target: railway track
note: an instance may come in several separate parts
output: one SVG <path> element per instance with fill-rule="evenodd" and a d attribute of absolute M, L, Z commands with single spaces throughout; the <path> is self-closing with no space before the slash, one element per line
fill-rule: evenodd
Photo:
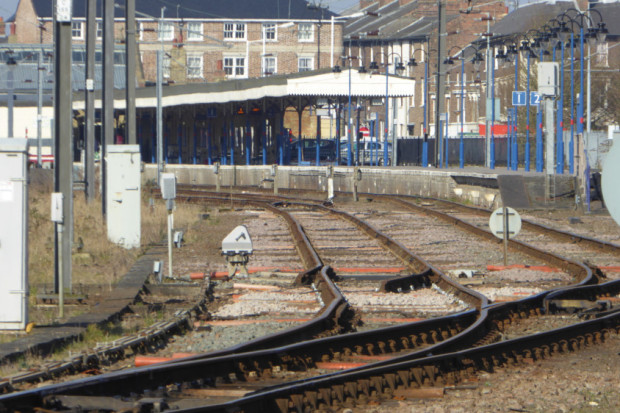
<path fill-rule="evenodd" d="M 316 205 L 286 202 L 276 205 L 288 209 L 292 207 L 317 210 L 334 215 L 351 223 L 376 240 L 415 273 L 384 284 L 386 291 L 404 291 L 434 283 L 443 290 L 457 294 L 476 309 L 444 317 L 363 332 L 315 339 L 274 348 L 274 338 L 265 338 L 256 343 L 264 348 L 258 351 L 242 346 L 234 350 L 242 353 L 190 357 L 179 362 L 126 371 L 4 396 L 0 400 L 6 406 L 30 409 L 34 406 L 55 409 L 89 405 L 92 410 L 114 405 L 119 409 L 139 405 L 147 411 L 174 406 L 190 411 L 205 409 L 205 405 L 214 403 L 213 395 L 220 389 L 231 394 L 231 386 L 244 387 L 238 394 L 258 388 L 249 384 L 260 381 L 262 386 L 272 384 L 270 388 L 256 392 L 250 396 L 207 409 L 241 409 L 245 411 L 298 411 L 335 408 L 392 396 L 394 390 L 462 382 L 477 371 L 506 363 L 515 363 L 526 357 L 544 357 L 604 339 L 617 325 L 617 314 L 612 311 L 599 318 L 606 323 L 604 328 L 591 321 L 581 326 L 591 333 L 579 336 L 569 327 L 550 333 L 547 346 L 529 337 L 494 344 L 498 333 L 517 320 L 539 314 L 549 293 L 540 294 L 518 301 L 488 306 L 484 298 L 462 287 L 438 270 L 410 252 L 401 244 L 350 214 Z M 590 300 L 613 293 L 618 285 L 611 283 L 594 289 L 581 287 L 581 292 L 573 288 L 565 288 L 563 293 Z M 322 364 L 335 361 L 357 363 L 358 367 L 345 373 L 333 374 L 315 379 L 308 378 L 320 373 Z M 582 283 L 593 282 L 591 271 L 578 263 L 563 261 L 563 268 Z M 321 263 L 297 278 L 300 284 L 316 283 L 318 270 L 329 280 L 331 269 Z M 309 240 L 293 238 L 305 264 L 315 262 Z M 290 384 L 291 375 L 307 378 L 303 383 Z M 501 358 L 484 358 L 480 349 L 485 349 L 492 355 L 501 354 Z M 118 394 L 126 397 L 122 404 L 111 402 Z M 255 205 L 255 201 L 236 199 L 237 204 Z M 301 228 L 290 215 L 289 226 Z M 557 263 L 558 257 L 553 255 L 544 259 Z M 222 198 L 212 197 L 211 202 L 222 202 Z M 528 251 L 528 247 L 517 245 L 516 249 Z M 288 382 L 282 385 L 274 385 L 278 380 Z M 535 249 L 535 257 L 545 253 Z"/>

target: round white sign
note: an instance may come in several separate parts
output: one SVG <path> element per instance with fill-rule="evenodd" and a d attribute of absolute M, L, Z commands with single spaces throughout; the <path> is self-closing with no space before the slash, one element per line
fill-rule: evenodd
<path fill-rule="evenodd" d="M 492 233 L 498 238 L 503 239 L 507 226 L 507 234 L 509 239 L 515 237 L 519 232 L 521 228 L 521 218 L 517 211 L 509 207 L 503 207 L 495 210 L 491 215 L 489 221 L 489 226 Z"/>

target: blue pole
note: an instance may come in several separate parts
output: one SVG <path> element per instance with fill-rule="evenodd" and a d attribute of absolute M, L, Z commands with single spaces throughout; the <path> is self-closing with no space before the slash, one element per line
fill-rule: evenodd
<path fill-rule="evenodd" d="M 427 91 L 428 71 L 428 63 L 426 58 L 425 62 L 424 83 L 424 106 L 423 121 L 424 127 L 423 131 L 424 137 L 423 135 L 424 142 L 423 140 L 422 166 L 427 168 L 428 164 L 428 153 L 427 130 L 427 107 L 428 103 L 427 101 L 428 95 Z"/>
<path fill-rule="evenodd" d="M 557 140 L 556 153 L 557 157 L 556 170 L 556 174 L 562 174 L 564 169 L 564 156 L 563 133 L 563 109 L 564 87 L 564 49 L 565 47 L 564 42 L 561 42 L 560 71 L 560 100 L 558 101 L 557 116 Z"/>
<path fill-rule="evenodd" d="M 351 108 L 352 104 L 351 87 L 351 60 L 348 61 L 349 67 L 349 79 L 348 108 L 348 118 L 347 141 L 347 166 L 352 166 L 352 149 L 351 145 L 352 139 L 352 134 L 351 128 L 352 130 Z"/>
<path fill-rule="evenodd" d="M 156 157 L 157 151 L 157 138 L 156 129 L 154 128 L 152 128 L 152 144 L 151 149 L 152 147 L 151 153 L 151 157 L 152 163 L 156 163 L 157 161 Z"/>
<path fill-rule="evenodd" d="M 177 133 L 178 153 L 178 164 L 182 164 L 182 141 L 183 129 L 182 125 L 179 125 L 177 129 Z"/>
<path fill-rule="evenodd" d="M 443 169 L 443 153 L 444 155 L 443 146 L 443 124 L 441 119 L 438 126 L 437 124 L 437 126 L 439 129 L 439 147 L 438 145 L 439 153 L 439 167 Z"/>
<path fill-rule="evenodd" d="M 196 165 L 197 163 L 197 138 L 198 140 L 197 132 L 197 128 L 195 124 L 194 123 L 193 132 L 193 164 Z"/>
<path fill-rule="evenodd" d="M 316 146 L 315 151 L 315 161 L 316 166 L 320 166 L 320 141 L 321 139 L 318 127 L 318 124 L 317 126 Z M 317 123 L 320 122 L 320 118 L 317 114 Z"/>
<path fill-rule="evenodd" d="M 506 153 L 507 169 L 510 170 L 511 168 L 511 152 L 512 128 L 513 112 L 512 108 L 508 108 L 507 111 L 507 127 L 508 127 L 506 139 L 507 144 L 506 145 Z"/>
<path fill-rule="evenodd" d="M 543 172 L 543 161 L 544 163 L 543 154 L 543 146 L 542 131 L 543 113 L 539 105 L 537 109 L 536 130 L 536 172 Z"/>
<path fill-rule="evenodd" d="M 389 79 L 388 72 L 389 67 L 388 62 L 389 57 L 387 57 L 385 64 L 386 86 L 385 109 L 385 117 L 384 140 L 383 166 L 387 166 L 388 162 L 388 135 L 389 113 L 389 100 L 388 77 Z"/>
<path fill-rule="evenodd" d="M 229 143 L 230 157 L 230 165 L 234 165 L 235 164 L 234 159 L 234 155 L 235 137 L 235 133 L 236 133 L 233 121 L 231 120 L 230 124 L 229 133 L 230 145 Z"/>
<path fill-rule="evenodd" d="M 208 164 L 211 165 L 212 165 L 212 125 L 210 121 L 209 123 L 207 132 L 208 134 L 207 138 L 208 140 Z"/>
<path fill-rule="evenodd" d="M 266 137 L 266 124 L 267 120 L 265 118 L 261 123 L 261 137 L 262 157 L 262 164 L 265 165 L 267 164 L 267 158 Z"/>
<path fill-rule="evenodd" d="M 530 52 L 531 51 L 527 50 L 527 66 L 526 103 L 526 131 L 525 154 L 525 171 L 528 172 L 530 171 L 530 138 L 529 134 L 530 130 Z"/>
<path fill-rule="evenodd" d="M 447 118 L 446 117 L 445 126 L 445 133 L 444 144 L 445 142 L 444 149 L 445 154 L 444 158 L 445 168 L 448 168 L 449 162 L 449 138 L 448 133 L 449 129 L 449 123 Z"/>
<path fill-rule="evenodd" d="M 373 163 L 373 156 L 374 138 L 375 122 L 374 120 L 370 120 L 370 145 L 369 158 L 370 164 L 372 167 Z"/>
<path fill-rule="evenodd" d="M 340 165 L 341 150 L 340 146 L 341 136 L 341 105 L 339 99 L 336 108 L 336 165 Z M 299 152 L 299 159 L 301 159 L 301 152 Z"/>
<path fill-rule="evenodd" d="M 578 106 L 577 111 L 577 115 L 579 119 L 578 128 L 577 130 L 578 134 L 583 134 L 583 127 L 584 119 L 583 115 L 584 107 L 584 96 L 585 92 L 584 81 L 584 39 L 583 26 L 580 29 L 580 65 L 581 63 L 580 72 L 580 94 Z"/>
<path fill-rule="evenodd" d="M 491 113 L 491 129 L 490 134 L 491 138 L 490 147 L 490 169 L 495 169 L 495 149 L 494 132 L 495 110 L 495 94 L 494 96 L 495 88 L 495 71 L 494 67 L 495 63 L 493 60 L 491 63 L 491 85 L 492 83 L 491 92 L 492 108 Z"/>
<path fill-rule="evenodd" d="M 284 158 L 283 160 L 284 152 L 284 146 L 283 148 L 284 142 L 284 114 L 282 114 L 280 121 L 280 132 L 278 135 L 280 139 L 279 150 L 279 165 L 283 165 L 284 163 Z"/>
<path fill-rule="evenodd" d="M 465 81 L 464 76 L 464 64 L 465 60 L 463 55 L 460 62 L 462 62 L 461 69 L 461 111 L 460 115 L 461 119 L 461 124 L 459 152 L 459 165 L 462 170 L 464 167 L 464 143 L 463 139 L 464 127 L 464 85 Z"/>
<path fill-rule="evenodd" d="M 575 113 L 574 102 L 574 36 L 571 30 L 570 49 L 570 56 L 571 61 L 570 66 L 570 86 L 571 90 L 570 105 L 570 125 L 571 131 L 569 147 L 569 173 L 572 174 L 574 173 L 574 117 Z"/>
<path fill-rule="evenodd" d="M 221 145 L 221 165 L 227 165 L 228 137 L 228 131 L 226 122 L 224 122 L 224 124 L 222 128 Z"/>
<path fill-rule="evenodd" d="M 517 137 L 518 115 L 518 107 L 514 107 L 513 117 L 514 131 L 513 137 L 512 160 L 512 170 L 518 170 L 518 146 Z M 518 89 L 518 80 L 519 76 L 518 72 L 519 64 L 519 52 L 515 56 L 515 91 L 519 90 Z M 528 96 L 526 96 L 527 101 Z"/>
<path fill-rule="evenodd" d="M 246 165 L 250 165 L 251 163 L 251 139 L 250 124 L 249 120 L 246 120 L 246 143 L 245 147 L 246 151 Z"/>

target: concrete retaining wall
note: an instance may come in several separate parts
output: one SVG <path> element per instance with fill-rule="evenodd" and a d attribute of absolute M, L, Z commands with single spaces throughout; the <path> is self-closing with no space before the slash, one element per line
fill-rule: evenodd
<path fill-rule="evenodd" d="M 469 173 L 430 169 L 380 168 L 360 167 L 361 179 L 358 183 L 358 193 L 365 193 L 416 195 L 456 200 L 487 208 L 494 208 L 500 205 L 501 201 L 497 187 L 496 174 Z M 197 165 L 166 165 L 166 172 L 175 173 L 179 184 L 211 185 L 215 186 L 219 175 L 221 187 L 238 186 L 272 188 L 275 179 L 279 189 L 303 189 L 327 192 L 327 177 L 328 167 L 294 166 L 278 166 L 274 178 L 271 166 L 220 166 L 219 173 L 215 174 L 213 166 Z M 334 191 L 352 192 L 354 167 L 334 167 Z M 156 165 L 145 165 L 143 176 L 144 182 L 149 180 L 156 181 Z M 472 182 L 468 184 L 458 184 L 456 180 Z"/>

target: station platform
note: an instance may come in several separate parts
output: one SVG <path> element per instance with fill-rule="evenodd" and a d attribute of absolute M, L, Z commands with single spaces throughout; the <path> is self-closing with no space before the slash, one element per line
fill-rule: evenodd
<path fill-rule="evenodd" d="M 493 169 L 476 166 L 462 168 L 454 167 L 444 168 L 405 166 L 388 167 L 362 166 L 357 167 L 329 165 L 313 166 L 241 165 L 221 165 L 217 168 L 209 165 L 180 165 L 168 164 L 165 171 L 175 173 L 178 184 L 213 185 L 225 188 L 232 186 L 253 186 L 275 188 L 280 190 L 291 189 L 321 191 L 328 191 L 328 177 L 333 177 L 333 191 L 367 193 L 409 195 L 444 198 L 488 208 L 508 206 L 518 209 L 541 208 L 575 208 L 582 200 L 577 196 L 578 180 L 576 175 L 566 174 L 548 175 L 540 172 L 519 170 L 508 170 L 505 166 Z M 149 164 L 144 167 L 143 180 L 157 181 L 157 165 Z"/>

